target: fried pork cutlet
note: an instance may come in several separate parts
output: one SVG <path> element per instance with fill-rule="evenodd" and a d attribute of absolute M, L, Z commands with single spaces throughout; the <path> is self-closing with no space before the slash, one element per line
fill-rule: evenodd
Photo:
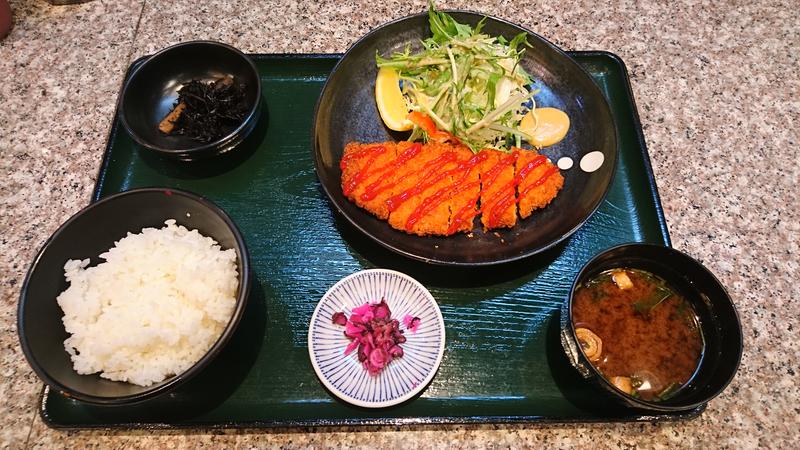
<path fill-rule="evenodd" d="M 511 226 L 516 223 L 518 200 L 522 217 L 528 217 L 534 209 L 543 207 L 551 201 L 563 184 L 563 178 L 549 161 L 531 151 L 521 150 L 505 153 L 490 149 L 474 154 L 466 147 L 443 143 L 427 143 L 388 142 L 375 144 L 347 144 L 341 163 L 343 193 L 352 201 L 382 219 L 387 220 L 392 227 L 412 234 L 425 235 L 448 235 L 458 232 L 470 232 L 473 228 L 473 218 L 480 213 L 485 230 Z"/>
<path fill-rule="evenodd" d="M 392 142 L 377 144 L 367 144 L 351 143 L 347 145 L 340 166 L 342 170 L 342 188 L 345 195 L 359 206 L 371 212 L 381 219 L 385 220 L 390 216 L 385 201 L 393 192 L 389 189 L 379 189 L 376 183 L 390 185 L 396 182 L 397 170 L 393 170 L 392 164 L 397 158 L 399 144 Z M 406 141 L 400 144 L 408 144 Z"/>
<path fill-rule="evenodd" d="M 528 218 L 534 210 L 545 207 L 555 198 L 559 191 L 563 187 L 564 179 L 558 168 L 544 156 L 532 151 L 521 151 L 516 163 L 516 173 L 520 180 L 517 189 L 518 193 L 519 213 L 522 218 Z"/>
<path fill-rule="evenodd" d="M 451 218 L 453 211 L 470 213 L 467 203 L 471 200 L 474 208 L 479 189 L 477 161 L 469 162 L 474 155 L 468 149 L 448 144 L 432 143 L 424 145 L 405 142 L 367 145 L 347 144 L 340 167 L 342 171 L 342 188 L 345 195 L 361 207 L 386 220 L 395 228 L 411 233 L 422 235 L 432 234 L 445 235 L 461 230 L 471 230 L 471 215 L 465 225 L 458 221 L 451 227 Z"/>
<path fill-rule="evenodd" d="M 474 155 L 467 147 L 460 146 L 455 148 L 459 153 L 459 158 L 462 162 L 462 171 L 455 172 L 451 178 L 453 184 L 450 193 L 449 205 L 451 214 L 449 226 L 446 234 L 450 235 L 457 232 L 471 232 L 473 228 L 473 219 L 478 213 L 478 205 L 480 193 L 480 165 L 485 158 L 483 154 Z"/>
<path fill-rule="evenodd" d="M 433 234 L 445 235 L 449 224 L 450 211 L 447 202 L 449 198 L 447 190 L 451 183 L 449 174 L 458 165 L 458 156 L 449 145 L 435 144 L 426 146 L 422 154 L 407 164 L 400 182 L 396 185 L 393 196 L 387 201 L 390 212 L 389 223 L 392 227 L 411 233 L 421 235 Z"/>
<path fill-rule="evenodd" d="M 480 170 L 481 188 L 480 198 L 481 208 L 481 222 L 485 229 L 506 228 L 512 227 L 516 224 L 517 214 L 514 179 L 515 173 L 515 162 L 518 153 L 506 153 L 491 149 L 485 149 L 480 151 L 488 156 L 481 164 Z"/>

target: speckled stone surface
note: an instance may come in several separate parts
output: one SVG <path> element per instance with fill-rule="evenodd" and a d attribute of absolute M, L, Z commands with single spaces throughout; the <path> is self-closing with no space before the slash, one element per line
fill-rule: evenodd
<path fill-rule="evenodd" d="M 40 0 L 11 0 L 16 26 L 0 47 L 0 215 L 0 448 L 168 448 L 349 447 L 480 448 L 597 446 L 659 448 L 792 448 L 800 436 L 798 342 L 800 209 L 798 205 L 800 122 L 800 10 L 796 2 L 754 1 L 609 2 L 605 1 L 542 2 L 442 1 L 439 7 L 477 10 L 523 24 L 566 49 L 604 49 L 620 55 L 628 66 L 674 246 L 703 261 L 725 283 L 739 309 L 746 338 L 742 367 L 732 385 L 697 419 L 685 423 L 528 426 L 506 425 L 345 429 L 309 429 L 158 432 L 58 431 L 47 428 L 35 413 L 41 384 L 24 361 L 16 336 L 15 321 L 20 284 L 36 250 L 63 220 L 89 202 L 122 77 L 131 60 L 178 41 L 200 38 L 222 40 L 249 52 L 342 52 L 362 34 L 383 22 L 425 9 L 425 1 L 144 1 L 93 1 L 79 6 L 53 7 Z"/>

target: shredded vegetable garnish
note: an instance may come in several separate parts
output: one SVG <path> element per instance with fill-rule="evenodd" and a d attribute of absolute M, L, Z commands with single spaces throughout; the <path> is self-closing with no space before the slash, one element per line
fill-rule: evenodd
<path fill-rule="evenodd" d="M 482 33 L 485 18 L 474 27 L 459 23 L 446 13 L 437 11 L 431 1 L 428 14 L 432 36 L 422 41 L 422 51 L 413 54 L 410 46 L 386 58 L 377 53 L 376 60 L 378 68 L 388 67 L 397 70 L 400 76 L 400 87 L 410 110 L 430 117 L 438 129 L 447 132 L 476 152 L 488 147 L 509 151 L 511 146 L 520 147 L 522 141 L 530 141 L 532 137 L 519 129 L 520 121 L 527 112 L 535 109 L 533 96 L 539 91 L 532 89 L 532 79 L 518 63 L 528 45 L 526 33 L 520 33 L 509 41 L 502 36 L 494 37 Z M 416 123 L 408 140 L 429 139 L 428 131 Z"/>

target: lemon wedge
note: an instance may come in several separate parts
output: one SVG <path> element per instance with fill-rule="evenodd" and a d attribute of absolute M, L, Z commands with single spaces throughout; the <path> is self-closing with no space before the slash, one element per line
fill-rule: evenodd
<path fill-rule="evenodd" d="M 397 71 L 393 69 L 384 67 L 379 69 L 375 85 L 375 97 L 379 113 L 383 121 L 388 128 L 397 131 L 407 131 L 413 128 L 413 124 L 406 118 L 409 112 L 407 103 L 400 89 L 399 84 L 400 79 Z"/>
<path fill-rule="evenodd" d="M 543 108 L 536 108 L 536 120 L 533 116 L 532 112 L 528 112 L 523 118 L 520 123 L 520 130 L 534 137 L 530 144 L 539 147 L 549 146 L 560 142 L 565 136 L 569 130 L 570 122 L 569 118 L 565 112 L 555 108 L 545 107 Z"/>

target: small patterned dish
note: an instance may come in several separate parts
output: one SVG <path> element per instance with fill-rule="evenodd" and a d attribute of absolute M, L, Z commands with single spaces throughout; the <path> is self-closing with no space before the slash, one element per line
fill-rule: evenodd
<path fill-rule="evenodd" d="M 361 407 L 378 408 L 399 404 L 413 397 L 425 388 L 435 375 L 443 356 L 445 340 L 444 321 L 437 303 L 428 290 L 413 278 L 399 272 L 383 269 L 372 269 L 351 274 L 338 282 L 323 296 L 312 315 L 308 336 L 308 349 L 313 368 L 323 385 L 333 394 L 345 401 Z M 350 318 L 352 309 L 367 303 L 379 302 L 383 297 L 391 311 L 391 317 L 398 320 L 407 340 L 401 346 L 404 352 L 403 356 L 390 362 L 378 375 L 370 375 L 358 360 L 357 350 L 345 356 L 344 352 L 350 341 L 344 334 L 344 327 L 331 323 L 334 312 L 343 312 Z M 416 332 L 406 329 L 402 319 L 407 315 L 421 318 Z"/>

